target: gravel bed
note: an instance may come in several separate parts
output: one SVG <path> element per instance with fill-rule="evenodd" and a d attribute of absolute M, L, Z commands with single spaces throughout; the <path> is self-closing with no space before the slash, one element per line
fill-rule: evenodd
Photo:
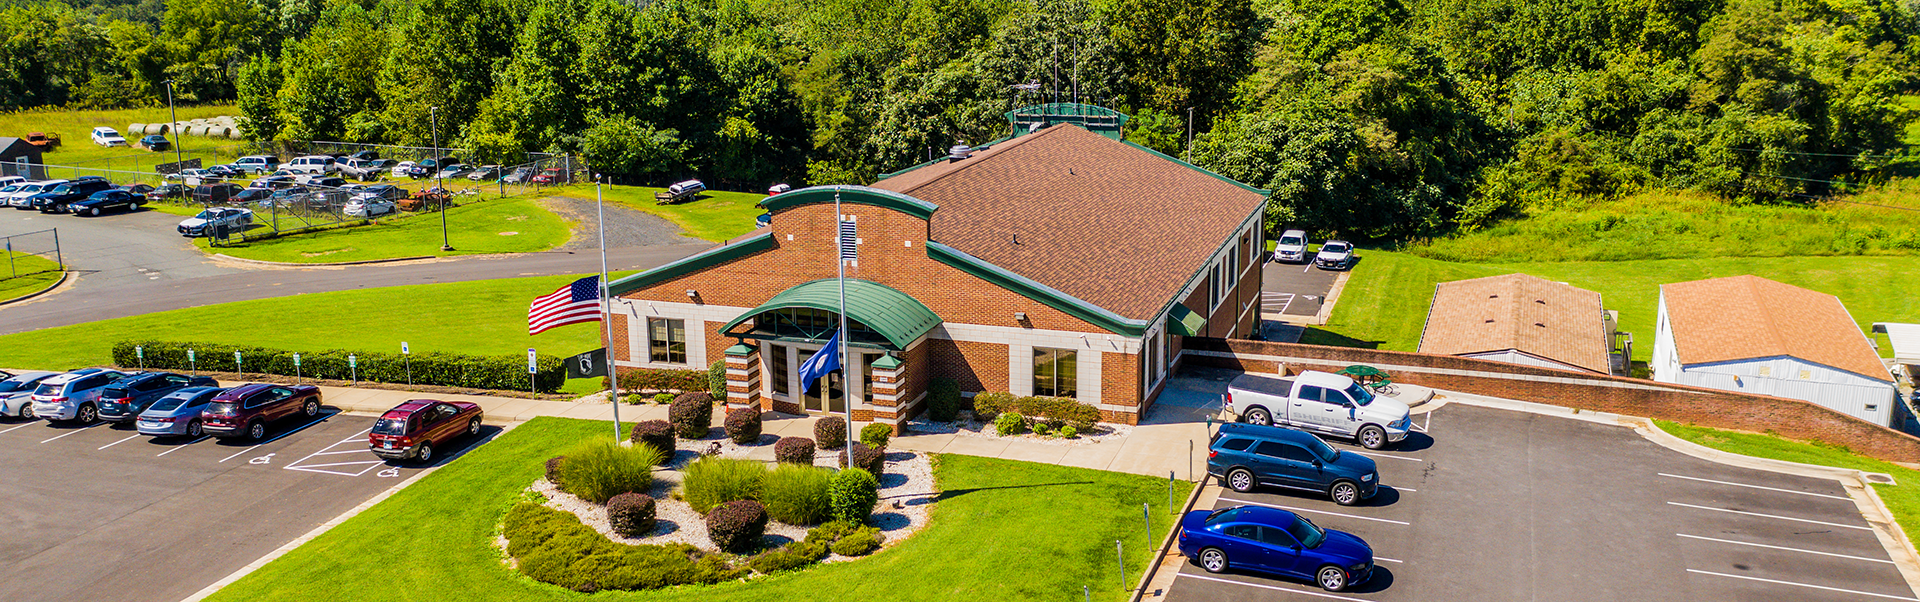
<path fill-rule="evenodd" d="M 1130 425 L 1098 423 L 1089 432 L 1078 433 L 1073 439 L 1027 433 L 1004 437 L 999 435 L 992 424 L 976 421 L 971 413 L 962 411 L 954 421 L 946 422 L 931 421 L 924 418 L 911 420 L 904 426 L 909 434 L 948 434 L 987 439 L 1028 441 L 1048 445 L 1069 447 L 1098 444 L 1108 440 L 1125 439 L 1135 427 Z"/>
<path fill-rule="evenodd" d="M 709 242 L 684 236 L 680 227 L 663 218 L 610 202 L 605 208 L 606 244 L 609 248 L 704 243 Z M 571 238 L 560 250 L 595 249 L 599 248 L 599 214 L 594 200 L 563 197 L 546 197 L 539 200 L 541 205 L 566 219 L 573 225 Z"/>

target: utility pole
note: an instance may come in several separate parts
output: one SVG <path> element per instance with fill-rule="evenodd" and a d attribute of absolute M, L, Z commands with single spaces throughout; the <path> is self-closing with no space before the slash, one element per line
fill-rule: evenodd
<path fill-rule="evenodd" d="M 1187 107 L 1187 137 L 1185 157 L 1186 162 L 1191 163 L 1191 153 L 1193 141 L 1193 107 Z"/>
<path fill-rule="evenodd" d="M 432 125 L 433 154 L 436 184 L 442 197 L 439 201 L 442 221 L 443 241 L 442 252 L 449 252 L 454 250 L 449 244 L 446 210 L 446 206 L 451 200 L 450 196 L 444 188 L 443 179 L 441 175 L 445 170 L 446 166 L 440 164 L 441 152 L 438 139 L 437 120 L 437 106 L 430 106 L 430 118 Z"/>
<path fill-rule="evenodd" d="M 181 146 L 180 147 L 179 125 L 174 100 L 174 86 L 175 80 L 169 79 L 163 82 L 167 87 L 168 102 L 171 122 L 168 126 L 168 130 L 173 134 L 173 144 L 176 155 L 175 173 L 178 173 L 181 168 L 180 164 L 183 162 Z M 184 177 L 181 183 L 184 187 Z"/>

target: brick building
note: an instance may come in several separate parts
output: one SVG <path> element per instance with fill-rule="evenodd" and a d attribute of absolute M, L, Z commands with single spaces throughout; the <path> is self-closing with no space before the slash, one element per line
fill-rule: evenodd
<path fill-rule="evenodd" d="M 1265 193 L 1120 139 L 1124 115 L 1084 105 L 1048 105 L 1009 112 L 1010 136 L 884 176 L 870 186 L 819 186 L 784 193 L 761 202 L 771 215 L 770 226 L 676 262 L 611 283 L 615 339 L 609 346 L 619 367 L 702 368 L 723 357 L 727 361 L 730 406 L 795 412 L 843 412 L 851 401 L 854 420 L 896 424 L 922 411 L 931 379 L 952 378 L 967 395 L 987 391 L 1068 397 L 1099 407 L 1105 420 L 1134 424 L 1157 396 L 1185 336 L 1244 337 L 1256 331 Z M 839 322 L 835 232 L 851 228 L 859 258 L 847 262 L 848 355 L 842 375 L 829 376 L 809 394 L 797 367 L 823 345 Z"/>

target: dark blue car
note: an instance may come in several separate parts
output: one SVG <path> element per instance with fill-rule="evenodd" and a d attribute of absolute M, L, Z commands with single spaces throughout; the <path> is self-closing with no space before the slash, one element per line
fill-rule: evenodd
<path fill-rule="evenodd" d="M 1377 492 L 1379 477 L 1375 463 L 1371 458 L 1334 449 L 1312 434 L 1288 428 L 1240 423 L 1222 424 L 1209 446 L 1208 473 L 1236 492 L 1247 492 L 1258 486 L 1271 486 L 1326 495 L 1340 505 L 1349 506 L 1370 498 Z"/>
<path fill-rule="evenodd" d="M 145 196 L 120 189 L 109 189 L 97 192 L 86 198 L 69 204 L 69 210 L 76 215 L 84 215 L 97 216 L 108 210 L 132 211 L 138 209 L 145 201 Z"/>
<path fill-rule="evenodd" d="M 1182 519 L 1178 541 L 1182 554 L 1198 562 L 1203 569 L 1216 574 L 1235 569 L 1256 571 L 1313 581 L 1327 591 L 1341 591 L 1363 583 L 1372 575 L 1374 552 L 1365 541 L 1349 533 L 1323 528 L 1289 511 L 1258 506 L 1243 505 L 1213 511 L 1199 510 L 1187 513 Z"/>
<path fill-rule="evenodd" d="M 169 394 L 187 387 L 208 387 L 217 386 L 217 381 L 207 376 L 189 376 L 163 372 L 146 372 L 131 375 L 105 388 L 101 393 L 98 409 L 99 419 L 111 422 L 131 422 L 156 402 Z"/>

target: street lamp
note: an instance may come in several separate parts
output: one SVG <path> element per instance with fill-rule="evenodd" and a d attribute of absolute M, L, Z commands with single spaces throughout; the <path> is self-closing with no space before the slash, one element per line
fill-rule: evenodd
<path fill-rule="evenodd" d="M 167 92 L 171 122 L 168 126 L 168 130 L 173 134 L 173 144 L 176 154 L 175 173 L 179 172 L 183 161 L 180 143 L 179 128 L 176 111 L 174 105 L 174 79 L 169 79 L 161 82 L 167 86 Z"/>
<path fill-rule="evenodd" d="M 442 196 L 448 196 L 441 175 L 445 170 L 446 166 L 440 164 L 441 154 L 438 141 L 437 118 L 437 106 L 430 106 L 430 119 L 432 123 L 433 151 L 436 185 Z M 450 197 L 440 199 L 443 236 L 443 245 L 440 249 L 444 252 L 450 252 L 454 250 L 450 245 L 448 234 L 446 212 L 446 206 L 451 199 Z"/>

